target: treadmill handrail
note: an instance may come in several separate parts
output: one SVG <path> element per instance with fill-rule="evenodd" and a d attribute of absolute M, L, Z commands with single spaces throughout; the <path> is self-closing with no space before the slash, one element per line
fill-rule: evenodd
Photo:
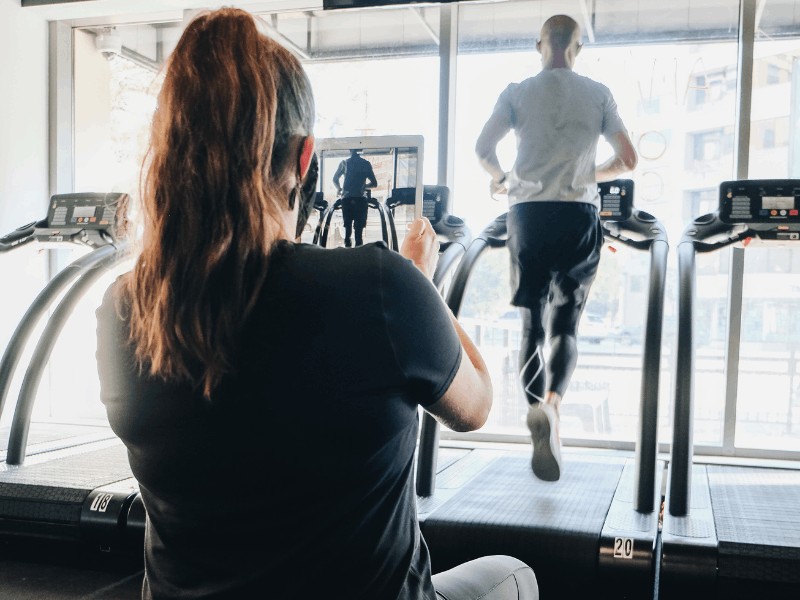
<path fill-rule="evenodd" d="M 696 252 L 711 252 L 742 241 L 747 238 L 758 236 L 757 232 L 743 224 L 732 224 L 723 222 L 720 218 L 718 210 L 696 217 L 684 230 L 682 234 L 680 244 L 686 243 L 691 244 Z M 715 239 L 709 243 L 708 239 Z"/>
<path fill-rule="evenodd" d="M 667 236 L 666 231 L 662 224 L 651 214 L 638 209 L 634 209 L 630 218 L 623 221 L 602 221 L 605 236 L 619 241 L 626 245 L 639 250 L 647 250 L 654 241 L 661 241 L 667 243 Z M 633 239 L 625 233 L 636 233 L 643 239 Z"/>
<path fill-rule="evenodd" d="M 0 417 L 2 414 L 13 376 L 26 344 L 33 333 L 39 321 L 62 291 L 76 278 L 92 268 L 115 249 L 111 246 L 103 246 L 77 259 L 54 276 L 39 293 L 26 311 L 9 340 L 0 363 Z"/>
<path fill-rule="evenodd" d="M 437 421 L 429 412 L 423 411 L 419 434 L 419 445 L 416 476 L 416 493 L 421 496 L 431 496 L 434 490 L 440 432 Z M 452 242 L 439 257 L 432 281 L 437 290 L 441 293 L 444 285 L 446 277 L 455 265 L 458 258 L 463 256 L 466 250 L 460 242 Z M 419 459 L 425 458 L 424 462 Z"/>
<path fill-rule="evenodd" d="M 669 247 L 665 237 L 659 236 L 650 243 L 650 261 L 648 295 L 643 344 L 641 390 L 640 395 L 639 424 L 635 449 L 635 471 L 633 509 L 640 513 L 649 513 L 656 509 L 653 491 L 655 484 L 658 448 L 658 418 L 663 320 Z"/>
<path fill-rule="evenodd" d="M 314 243 L 323 247 L 327 247 L 328 234 L 334 211 L 342 208 L 342 199 L 340 198 L 329 206 L 320 218 L 318 226 L 318 231 L 315 235 L 314 239 Z M 396 232 L 393 221 L 390 221 L 393 236 L 390 239 L 389 228 L 387 225 L 387 212 L 385 208 L 377 199 L 371 198 L 367 198 L 368 206 L 377 209 L 381 220 L 381 228 L 383 240 L 391 249 L 398 251 L 398 246 Z M 390 215 L 388 219 L 392 219 Z"/>
<path fill-rule="evenodd" d="M 35 221 L 19 227 L 13 231 L 1 237 L 0 238 L 0 253 L 9 251 L 31 242 L 35 240 L 35 230 L 46 225 L 46 221 Z"/>
<path fill-rule="evenodd" d="M 634 210 L 630 218 L 624 221 L 607 221 L 603 223 L 606 235 L 638 250 L 651 250 L 651 265 L 648 306 L 646 319 L 643 357 L 642 392 L 640 406 L 640 423 L 636 453 L 636 476 L 633 501 L 635 510 L 642 513 L 650 513 L 655 509 L 652 496 L 657 460 L 658 397 L 661 351 L 661 337 L 668 248 L 666 230 L 656 218 L 644 211 Z M 506 246 L 507 213 L 499 216 L 478 235 L 468 247 L 458 267 L 447 297 L 447 303 L 454 315 L 458 317 L 469 277 L 479 256 L 489 248 L 498 248 Z M 435 488 L 435 468 L 440 425 L 426 414 L 420 436 L 417 465 L 417 494 L 423 496 L 433 495 Z M 626 231 L 643 236 L 643 240 L 635 240 L 627 236 Z"/>
<path fill-rule="evenodd" d="M 336 209 L 341 207 L 342 203 L 342 199 L 338 199 L 328 206 L 328 207 L 320 218 L 320 222 L 321 228 L 318 236 L 315 235 L 315 240 L 313 241 L 323 247 L 327 246 L 328 233 L 333 214 Z"/>
<path fill-rule="evenodd" d="M 377 209 L 381 220 L 381 229 L 383 239 L 392 250 L 399 251 L 395 228 L 392 224 L 391 228 L 394 235 L 390 237 L 387 221 L 391 219 L 393 224 L 393 219 L 382 203 L 380 203 L 376 198 L 368 197 L 368 206 Z"/>
<path fill-rule="evenodd" d="M 450 242 L 444 250 L 440 253 L 432 280 L 435 286 L 441 294 L 446 280 L 446 276 L 453 268 L 459 258 L 463 256 L 466 250 L 465 246 L 458 242 Z"/>
<path fill-rule="evenodd" d="M 679 285 L 678 294 L 677 339 L 675 357 L 675 382 L 673 416 L 673 434 L 669 467 L 669 514 L 673 516 L 687 516 L 690 499 L 693 433 L 693 424 L 692 420 L 694 395 L 694 349 L 693 345 L 694 325 L 692 316 L 695 297 L 695 244 L 685 242 L 678 245 L 678 273 Z"/>
<path fill-rule="evenodd" d="M 755 236 L 755 232 L 745 225 L 725 223 L 721 220 L 718 210 L 695 218 L 684 230 L 678 249 L 678 301 L 673 420 L 673 432 L 669 472 L 669 496 L 668 511 L 671 516 L 688 516 L 691 497 L 691 480 L 693 444 L 694 367 L 694 322 L 693 318 L 696 280 L 696 253 L 714 251 Z M 717 240 L 712 242 L 706 242 L 707 238 Z"/>
<path fill-rule="evenodd" d="M 79 275 L 77 280 L 64 295 L 51 316 L 36 345 L 22 383 L 11 425 L 6 461 L 10 465 L 20 465 L 24 462 L 31 415 L 39 384 L 55 343 L 67 320 L 77 304 L 95 281 L 127 255 L 127 243 L 120 243 L 116 247 L 104 246 L 94 251 L 89 256 L 96 258 Z"/>
<path fill-rule="evenodd" d="M 458 316 L 468 280 L 474 265 L 479 257 L 488 247 L 501 247 L 506 244 L 502 237 L 506 234 L 505 214 L 498 217 L 482 230 L 480 234 L 472 240 L 465 250 L 457 268 L 447 295 L 446 302 L 455 316 Z M 416 492 L 418 496 L 427 497 L 434 495 L 440 435 L 440 425 L 429 412 L 423 412 L 422 424 L 420 428 L 416 478 Z"/>

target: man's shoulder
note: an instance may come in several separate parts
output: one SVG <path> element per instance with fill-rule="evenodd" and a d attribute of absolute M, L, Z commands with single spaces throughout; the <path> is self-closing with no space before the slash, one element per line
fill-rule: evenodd
<path fill-rule="evenodd" d="M 571 71 L 569 76 L 576 84 L 584 89 L 595 91 L 593 92 L 603 95 L 610 95 L 611 93 L 610 88 L 603 83 L 585 75 Z"/>
<path fill-rule="evenodd" d="M 559 68 L 540 71 L 539 73 L 523 81 L 522 84 L 532 85 L 541 84 L 549 84 L 551 79 L 558 78 L 564 80 L 604 89 L 608 89 L 606 85 L 586 75 L 579 73 L 572 69 L 566 68 Z"/>

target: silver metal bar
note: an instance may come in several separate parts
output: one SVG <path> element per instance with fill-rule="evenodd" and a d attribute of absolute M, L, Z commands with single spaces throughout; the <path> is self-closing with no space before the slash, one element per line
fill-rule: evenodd
<path fill-rule="evenodd" d="M 155 73 L 158 73 L 162 66 L 159 62 L 126 47 L 122 46 L 120 56 L 138 65 Z M 158 46 L 160 47 L 162 43 L 158 42 Z"/>
<path fill-rule="evenodd" d="M 308 52 L 302 48 L 278 30 L 278 14 L 272 14 L 269 21 L 263 20 L 266 31 L 265 33 L 280 43 L 299 56 L 303 60 L 310 60 L 310 56 Z"/>
<path fill-rule="evenodd" d="M 455 134 L 456 70 L 458 46 L 458 23 L 459 5 L 454 3 L 442 5 L 440 15 L 440 42 L 439 46 L 440 64 L 438 150 L 438 163 L 437 184 L 453 189 L 454 174 Z"/>
<path fill-rule="evenodd" d="M 49 24 L 49 65 L 48 69 L 49 89 L 48 109 L 49 113 L 49 187 L 50 195 L 74 192 L 74 127 L 73 32 L 71 27 L 64 22 L 52 21 Z M 47 270 L 48 280 L 56 276 L 62 266 L 63 251 L 47 250 Z M 42 209 L 47 206 L 47 199 L 43 199 Z"/>
<path fill-rule="evenodd" d="M 437 45 L 437 47 L 440 43 L 440 39 L 439 36 L 431 26 L 425 19 L 421 9 L 413 6 L 408 8 L 413 15 L 417 18 L 422 25 L 425 30 L 430 36 Z"/>
<path fill-rule="evenodd" d="M 587 0 L 579 0 L 579 4 L 581 12 L 583 18 L 584 30 L 590 43 L 595 43 L 595 36 L 592 23 L 591 16 L 587 2 Z"/>
<path fill-rule="evenodd" d="M 767 0 L 758 0 L 755 17 L 754 30 L 758 31 L 763 13 L 767 3 Z"/>
<path fill-rule="evenodd" d="M 752 103 L 752 78 L 754 57 L 755 27 L 758 0 L 742 0 L 740 4 L 739 35 L 738 79 L 736 117 L 736 141 L 735 170 L 737 179 L 744 179 L 748 178 Z M 732 454 L 734 450 L 738 389 L 740 349 L 741 345 L 742 293 L 744 266 L 744 250 L 740 248 L 732 248 L 730 267 L 728 329 L 725 371 L 725 380 L 726 384 L 722 450 L 723 454 Z"/>

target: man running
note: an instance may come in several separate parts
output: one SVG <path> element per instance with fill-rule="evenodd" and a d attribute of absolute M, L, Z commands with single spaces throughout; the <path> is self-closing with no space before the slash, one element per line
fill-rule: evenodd
<path fill-rule="evenodd" d="M 338 193 L 341 194 L 343 216 L 345 231 L 345 247 L 351 247 L 351 235 L 354 227 L 355 231 L 355 245 L 360 247 L 363 243 L 363 230 L 366 225 L 368 208 L 367 189 L 377 187 L 377 180 L 370 162 L 358 155 L 358 149 L 350 149 L 350 158 L 341 161 L 332 179 Z M 341 176 L 345 177 L 342 185 Z"/>
<path fill-rule="evenodd" d="M 561 478 L 560 440 L 558 430 L 560 403 L 577 362 L 577 326 L 599 263 L 603 232 L 598 214 L 599 202 L 596 182 L 611 180 L 636 167 L 637 156 L 609 88 L 571 70 L 582 47 L 580 26 L 567 15 L 556 15 L 545 21 L 536 45 L 542 60 L 542 72 L 518 84 L 510 84 L 501 94 L 475 145 L 481 166 L 491 175 L 490 192 L 508 194 L 508 246 L 511 258 L 512 304 L 519 307 L 524 325 L 519 360 L 520 380 L 529 405 L 527 420 L 533 443 L 532 470 L 537 477 L 550 482 Z M 496 152 L 497 143 L 513 128 L 517 142 L 517 157 L 508 175 L 500 165 Z M 601 135 L 609 142 L 615 154 L 601 165 L 595 165 L 597 144 Z M 542 354 L 546 337 L 551 348 L 547 362 Z"/>

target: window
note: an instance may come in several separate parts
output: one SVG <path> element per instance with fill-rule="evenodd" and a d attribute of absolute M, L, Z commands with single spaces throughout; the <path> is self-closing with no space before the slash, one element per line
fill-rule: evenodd
<path fill-rule="evenodd" d="M 733 149 L 733 132 L 731 127 L 728 127 L 707 131 L 698 132 L 689 134 L 689 142 L 690 148 L 689 157 L 690 161 L 687 166 L 692 167 L 692 163 L 718 160 L 725 156 L 731 156 Z"/>
<path fill-rule="evenodd" d="M 735 447 L 795 451 L 800 451 L 800 362 L 800 332 L 796 315 L 800 306 L 800 244 L 778 246 L 774 245 L 748 246 L 745 252 L 742 317 L 743 328 L 736 408 Z M 800 40 L 796 26 L 798 2 L 766 3 L 755 43 L 755 55 L 759 58 L 755 65 L 750 148 L 750 176 L 754 178 L 780 178 L 800 176 L 797 166 L 797 116 Z M 760 73 L 759 86 L 755 81 Z"/>
<path fill-rule="evenodd" d="M 301 58 L 314 90 L 317 112 L 314 134 L 317 138 L 371 135 L 422 135 L 425 141 L 423 174 L 426 183 L 436 183 L 438 136 L 438 7 L 360 10 L 356 19 L 352 11 L 319 11 L 262 15 L 265 30 Z M 137 191 L 141 163 L 148 144 L 149 126 L 160 87 L 160 69 L 179 39 L 183 26 L 180 22 L 74 28 L 74 162 L 76 191 Z M 85 336 L 86 331 L 94 332 L 94 313 L 109 279 L 94 287 L 93 294 L 72 317 L 53 354 L 51 389 L 65 388 L 74 381 L 85 382 L 86 390 L 50 403 L 37 401 L 37 417 L 105 421 L 105 412 L 97 400 L 99 393 L 94 356 L 94 336 Z M 116 35 L 122 49 L 115 53 L 100 52 L 96 43 L 99 35 Z"/>
<path fill-rule="evenodd" d="M 697 110 L 705 105 L 721 101 L 731 92 L 735 90 L 735 69 L 731 67 L 715 71 L 696 74 L 687 82 L 688 106 L 690 110 Z M 705 62 L 697 61 L 696 68 L 702 69 Z"/>
<path fill-rule="evenodd" d="M 589 19 L 584 19 L 579 2 L 522 2 L 466 3 L 459 5 L 459 47 L 456 101 L 455 212 L 479 230 L 508 208 L 488 198 L 488 177 L 478 168 L 474 153 L 475 141 L 504 86 L 538 74 L 541 63 L 535 48 L 535 35 L 548 15 L 568 13 L 582 25 L 584 45 L 574 70 L 606 84 L 613 92 L 622 117 L 639 152 L 639 167 L 630 177 L 635 181 L 635 203 L 664 222 L 672 245 L 680 239 L 690 210 L 701 210 L 700 200 L 682 212 L 675 203 L 693 190 L 709 190 L 701 205 L 705 213 L 717 207 L 716 186 L 732 175 L 735 110 L 737 2 L 695 3 L 678 18 L 676 5 L 664 10 L 651 3 L 597 2 L 591 5 Z M 563 419 L 562 437 L 627 441 L 635 440 L 641 375 L 642 339 L 650 256 L 615 243 L 616 253 L 603 249 L 600 269 L 585 310 L 598 318 L 592 327 L 606 330 L 600 343 L 579 342 L 581 355 L 563 406 L 590 383 L 602 386 L 583 400 L 607 405 L 609 419 L 588 430 L 577 416 Z M 487 251 L 470 281 L 465 302 L 469 302 L 469 317 L 484 322 L 508 311 L 507 251 Z M 519 383 L 495 389 L 496 416 L 484 427 L 483 432 L 527 434 L 521 412 L 513 409 L 520 401 Z M 665 316 L 661 404 L 664 408 L 660 438 L 667 440 L 671 425 L 665 410 L 671 402 L 674 314 Z M 505 364 L 514 364 L 518 346 L 481 343 L 481 351 L 491 358 L 493 373 L 506 382 Z M 708 307 L 710 323 L 713 316 L 715 335 L 723 336 L 720 318 L 724 315 L 727 275 L 720 268 L 720 256 L 714 256 L 709 271 L 722 291 L 716 305 Z M 719 388 L 724 368 L 720 357 L 702 365 L 711 373 L 702 385 Z M 503 168 L 511 168 L 515 155 L 515 141 L 512 133 L 497 148 Z M 719 424 L 724 397 L 706 418 Z M 721 427 L 716 425 L 701 441 L 719 440 Z M 611 152 L 602 141 L 598 149 L 598 161 Z M 665 306 L 670 307 L 676 302 L 671 282 Z M 668 283 L 677 278 L 671 262 Z M 487 265 L 497 264 L 501 279 Z M 687 174 L 685 165 L 698 165 Z"/>
<path fill-rule="evenodd" d="M 475 235 L 508 207 L 489 198 L 488 179 L 476 163 L 473 144 L 506 84 L 535 75 L 541 67 L 534 40 L 543 21 L 553 13 L 569 13 L 583 26 L 584 45 L 575 70 L 609 85 L 639 153 L 639 167 L 631 176 L 636 185 L 636 204 L 664 223 L 673 249 L 692 218 L 715 210 L 719 183 L 734 176 L 739 0 L 679 0 L 666 4 L 625 1 L 502 0 L 458 3 L 456 97 L 445 99 L 455 111 L 453 214 L 465 219 Z M 697 255 L 697 366 L 695 443 L 716 448 L 728 443 L 730 453 L 759 448 L 800 452 L 800 365 L 795 318 L 800 299 L 800 262 L 795 247 L 745 249 L 741 364 L 734 366 L 739 383 L 735 440 L 724 440 L 726 360 L 731 249 Z M 306 11 L 262 15 L 270 32 L 302 57 L 315 89 L 319 110 L 318 137 L 387 133 L 422 133 L 425 137 L 425 180 L 435 182 L 438 147 L 439 6 L 417 6 L 354 11 Z M 93 44 L 102 27 L 75 29 L 75 178 L 77 190 L 134 189 L 158 82 L 158 69 L 181 33 L 180 23 L 116 25 L 123 47 L 121 54 L 104 58 Z M 588 427 L 573 415 L 563 421 L 564 438 L 600 439 L 609 444 L 631 442 L 635 436 L 641 368 L 641 333 L 648 266 L 648 255 L 622 247 L 615 253 L 605 250 L 589 303 L 595 326 L 609 333 L 599 344 L 584 344 L 570 393 L 592 393 L 588 401 L 608 406 L 608 419 Z M 749 171 L 751 178 L 800 177 L 800 1 L 773 0 L 760 4 L 754 56 Z M 462 311 L 463 321 L 480 345 L 495 380 L 496 405 L 482 433 L 526 435 L 515 363 L 520 333 L 518 313 L 508 304 L 508 257 L 502 250 L 485 253 L 472 277 Z M 671 252 L 665 308 L 660 441 L 670 440 L 675 333 L 676 265 Z M 497 148 L 502 164 L 510 166 L 516 153 L 512 135 Z M 95 379 L 91 348 L 79 360 L 84 378 Z M 610 148 L 601 142 L 597 158 L 607 156 Z M 768 397 L 763 406 L 751 399 Z"/>

